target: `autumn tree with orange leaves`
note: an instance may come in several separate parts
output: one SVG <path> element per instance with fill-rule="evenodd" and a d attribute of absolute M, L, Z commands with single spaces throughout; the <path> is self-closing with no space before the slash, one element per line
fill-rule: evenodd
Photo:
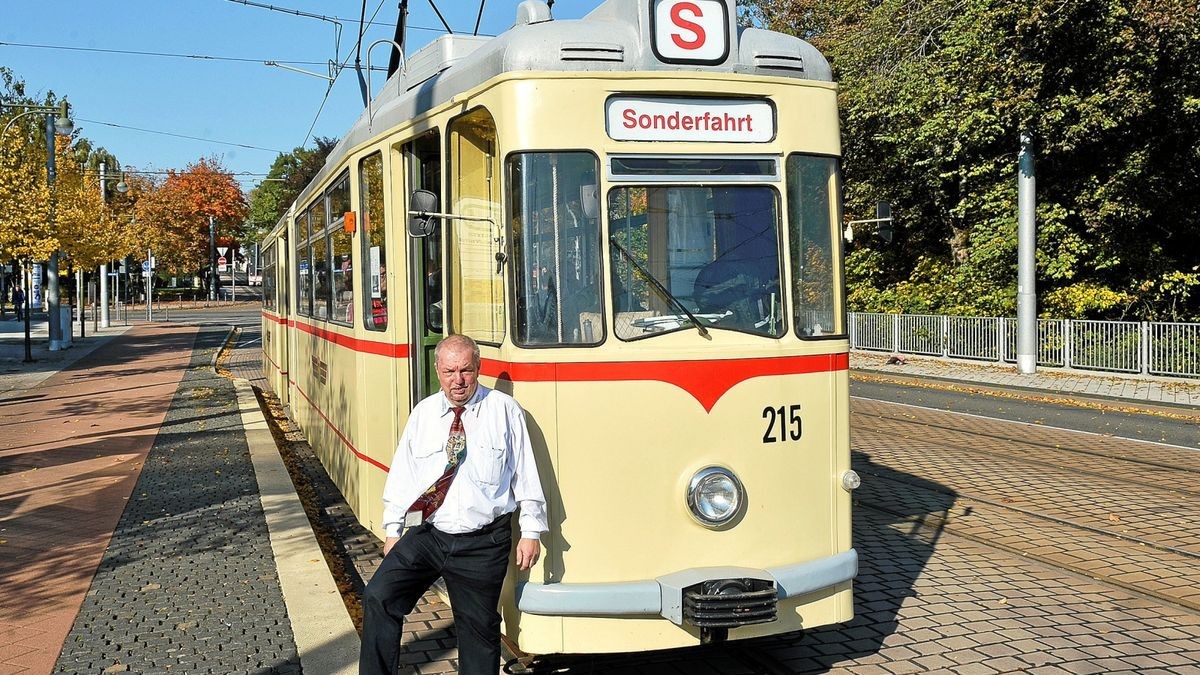
<path fill-rule="evenodd" d="M 136 200 L 135 236 L 141 249 L 153 249 L 158 270 L 176 273 L 194 272 L 209 265 L 209 217 L 215 218 L 218 233 L 231 233 L 240 228 L 248 209 L 243 193 L 233 176 L 214 159 L 203 158 L 180 172 L 171 171 L 160 181 L 145 177 L 137 178 L 130 186 Z"/>

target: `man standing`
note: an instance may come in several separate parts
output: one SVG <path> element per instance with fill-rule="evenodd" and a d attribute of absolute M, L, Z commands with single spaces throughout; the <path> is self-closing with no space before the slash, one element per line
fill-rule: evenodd
<path fill-rule="evenodd" d="M 400 440 L 384 489 L 385 559 L 365 589 L 363 600 L 364 620 L 360 661 L 360 674 L 393 675 L 397 669 L 403 620 L 438 576 L 444 578 L 450 598 L 459 645 L 459 672 L 468 675 L 497 675 L 500 663 L 500 617 L 497 607 L 511 551 L 511 518 L 518 505 L 521 537 L 515 549 L 518 569 L 527 570 L 539 559 L 541 533 L 547 531 L 545 502 L 522 410 L 510 396 L 478 384 L 480 354 L 477 344 L 467 336 L 453 335 L 441 340 L 435 351 L 435 367 L 442 390 L 420 402 L 413 410 Z"/>
<path fill-rule="evenodd" d="M 16 315 L 16 320 L 20 321 L 24 320 L 24 313 L 25 295 L 20 285 L 15 285 L 12 292 L 12 300 Z"/>

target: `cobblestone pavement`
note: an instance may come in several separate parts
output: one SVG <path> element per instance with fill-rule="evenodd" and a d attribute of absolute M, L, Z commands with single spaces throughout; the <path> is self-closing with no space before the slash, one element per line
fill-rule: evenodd
<path fill-rule="evenodd" d="M 232 381 L 216 376 L 210 367 L 213 351 L 225 341 L 228 328 L 201 328 L 190 367 L 184 377 L 58 661 L 57 673 L 299 673 L 300 665 L 274 564 L 254 475 L 242 429 Z"/>
<path fill-rule="evenodd" d="M 865 478 L 857 498 L 853 536 L 860 555 L 855 617 L 849 624 L 740 643 L 636 654 L 555 656 L 538 659 L 536 672 L 664 675 L 838 672 L 842 673 L 1080 673 L 1127 672 L 1200 674 L 1200 610 L 1195 606 L 1198 576 L 1195 537 L 1200 535 L 1194 472 L 1200 469 L 1200 452 L 1166 446 L 856 399 L 852 404 L 855 467 Z M 296 434 L 291 442 L 319 496 L 323 520 L 357 576 L 355 588 L 374 571 L 380 552 L 379 540 L 359 526 L 303 440 Z M 411 617 L 405 672 L 447 673 L 455 666 L 454 639 L 447 608 L 431 593 Z M 230 361 L 230 369 L 251 373 L 258 368 L 256 353 Z"/>

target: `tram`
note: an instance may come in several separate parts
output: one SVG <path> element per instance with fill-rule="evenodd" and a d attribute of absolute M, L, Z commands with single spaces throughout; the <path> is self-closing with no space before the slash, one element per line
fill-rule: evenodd
<path fill-rule="evenodd" d="M 362 523 L 381 535 L 381 490 L 409 409 L 437 389 L 431 349 L 444 334 L 469 334 L 482 348 L 481 382 L 515 397 L 526 412 L 551 519 L 541 559 L 528 573 L 510 569 L 502 609 L 505 636 L 526 653 L 593 653 L 661 649 L 796 631 L 850 620 L 857 555 L 851 541 L 851 493 L 858 479 L 850 467 L 847 329 L 842 258 L 837 92 L 827 60 L 811 45 L 791 36 L 737 25 L 734 0 L 609 0 L 580 20 L 558 21 L 542 0 L 524 0 L 512 28 L 493 39 L 447 34 L 414 54 L 387 82 L 264 243 L 263 364 L 269 380 Z"/>

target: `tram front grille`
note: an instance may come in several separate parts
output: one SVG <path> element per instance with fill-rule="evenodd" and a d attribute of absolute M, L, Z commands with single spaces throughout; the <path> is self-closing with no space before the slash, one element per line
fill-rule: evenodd
<path fill-rule="evenodd" d="M 683 617 L 686 622 L 701 628 L 728 628 L 774 621 L 777 617 L 778 594 L 773 582 L 758 579 L 741 578 L 712 580 L 683 589 Z"/>

